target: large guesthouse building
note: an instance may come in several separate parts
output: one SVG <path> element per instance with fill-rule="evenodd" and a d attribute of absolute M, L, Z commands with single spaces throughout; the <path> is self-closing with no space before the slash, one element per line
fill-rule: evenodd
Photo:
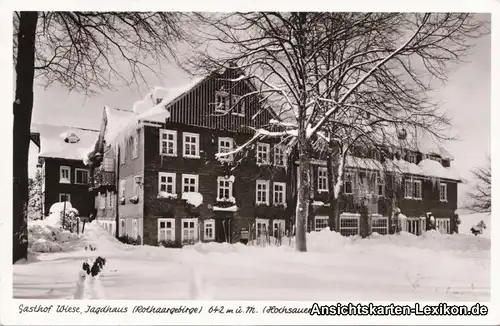
<path fill-rule="evenodd" d="M 153 94 L 140 105 L 135 105 L 133 110 L 103 108 L 101 127 L 92 151 L 88 155 L 90 189 L 94 199 L 96 220 L 116 236 L 127 236 L 140 244 L 174 246 L 179 246 L 197 241 L 246 242 L 264 237 L 276 239 L 293 232 L 296 186 L 296 173 L 294 151 L 272 138 L 253 139 L 252 145 L 237 153 L 231 153 L 254 137 L 254 129 L 268 125 L 271 119 L 279 119 L 276 114 L 259 96 L 254 86 L 247 80 L 239 78 L 238 70 L 229 69 L 221 73 L 215 72 L 184 87 Z M 381 151 L 354 150 L 346 161 L 343 187 L 339 198 L 340 218 L 338 231 L 344 235 L 360 234 L 361 202 L 368 206 L 371 231 L 386 234 L 393 232 L 393 213 L 398 208 L 405 218 L 402 223 L 403 230 L 419 235 L 426 230 L 425 216 L 434 215 L 440 232 L 453 233 L 459 178 L 450 166 L 452 158 L 445 150 L 415 150 Z M 327 163 L 320 155 L 313 162 L 314 198 L 311 198 L 312 209 L 308 226 L 309 231 L 318 231 L 327 228 L 330 210 Z M 224 152 L 233 154 L 219 157 L 215 154 Z"/>

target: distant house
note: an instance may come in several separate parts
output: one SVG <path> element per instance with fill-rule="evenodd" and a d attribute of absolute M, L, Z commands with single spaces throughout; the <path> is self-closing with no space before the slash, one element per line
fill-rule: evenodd
<path fill-rule="evenodd" d="M 31 128 L 31 141 L 39 148 L 37 168 L 42 172 L 42 211 L 47 217 L 52 204 L 66 200 L 71 202 L 72 206 L 78 209 L 81 216 L 88 216 L 93 211 L 94 205 L 94 199 L 89 192 L 89 172 L 88 168 L 83 161 L 83 153 L 88 152 L 88 148 L 94 145 L 98 132 L 97 130 L 85 129 L 76 127 L 58 126 L 32 123 Z"/>
<path fill-rule="evenodd" d="M 391 226 L 395 224 L 394 211 L 398 208 L 404 216 L 401 227 L 403 231 L 419 235 L 427 230 L 427 215 L 433 215 L 436 221 L 436 229 L 443 233 L 453 233 L 456 229 L 456 216 L 458 193 L 458 184 L 462 182 L 460 176 L 451 166 L 452 157 L 446 150 L 440 149 L 403 147 L 395 148 L 381 144 L 379 148 L 354 147 L 345 163 L 345 171 L 339 201 L 340 221 L 339 232 L 344 235 L 360 235 L 360 210 L 361 204 L 367 205 L 370 215 L 371 231 L 386 235 L 394 231 Z M 327 182 L 327 163 L 322 154 L 318 153 L 313 161 L 313 182 L 315 191 L 312 200 L 313 209 L 308 222 L 308 231 L 319 231 L 328 226 L 328 220 L 331 209 L 329 200 Z"/>

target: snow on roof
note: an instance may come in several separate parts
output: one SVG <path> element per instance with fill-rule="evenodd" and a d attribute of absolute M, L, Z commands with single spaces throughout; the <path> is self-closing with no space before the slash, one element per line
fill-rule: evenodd
<path fill-rule="evenodd" d="M 157 123 L 163 123 L 171 116 L 168 108 L 175 100 L 203 81 L 206 77 L 198 77 L 193 79 L 183 86 L 173 88 L 155 87 L 141 100 L 137 101 L 133 104 L 132 111 L 119 109 L 113 109 L 106 107 L 107 123 L 105 139 L 109 143 L 119 135 L 123 133 L 128 133 L 128 129 L 132 128 L 136 128 L 138 123 L 146 121 Z"/>
<path fill-rule="evenodd" d="M 345 166 L 349 168 L 359 168 L 371 170 L 381 170 L 383 167 L 382 163 L 376 160 L 368 158 L 361 158 L 348 155 L 346 158 Z"/>
<path fill-rule="evenodd" d="M 450 167 L 448 168 L 442 166 L 440 162 L 428 159 L 423 159 L 418 165 L 422 170 L 422 174 L 431 177 L 443 178 L 455 180 L 461 180 L 460 174 L 457 171 Z"/>
<path fill-rule="evenodd" d="M 99 134 L 98 130 L 87 129 L 78 127 L 60 126 L 32 123 L 31 128 L 31 132 L 35 132 L 40 133 L 40 151 L 38 155 L 40 157 L 60 158 L 64 159 L 81 160 L 85 153 L 88 152 L 88 148 L 92 147 L 97 139 Z"/>

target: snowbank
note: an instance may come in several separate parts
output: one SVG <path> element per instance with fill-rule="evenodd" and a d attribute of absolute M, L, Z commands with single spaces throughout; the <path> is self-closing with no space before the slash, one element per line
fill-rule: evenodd
<path fill-rule="evenodd" d="M 51 252 L 72 251 L 81 248 L 82 242 L 81 244 L 82 237 L 74 233 L 64 230 L 60 227 L 46 223 L 47 220 L 41 220 L 37 221 L 30 221 L 28 224 L 28 249 L 32 252 Z M 58 214 L 51 214 L 54 216 Z"/>
<path fill-rule="evenodd" d="M 459 226 L 459 233 L 465 235 L 471 235 L 470 229 L 481 221 L 485 223 L 486 227 L 483 231 L 483 233 L 478 235 L 478 237 L 482 237 L 491 238 L 491 213 L 474 213 L 468 214 L 460 215 L 461 224 Z"/>

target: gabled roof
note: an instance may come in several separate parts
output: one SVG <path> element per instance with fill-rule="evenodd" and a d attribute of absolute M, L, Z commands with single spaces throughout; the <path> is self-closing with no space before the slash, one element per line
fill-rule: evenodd
<path fill-rule="evenodd" d="M 58 126 L 43 124 L 31 123 L 31 133 L 39 134 L 40 144 L 40 150 L 38 156 L 40 158 L 55 158 L 77 160 L 81 160 L 89 147 L 93 146 L 99 134 L 98 130 L 67 126 Z"/>

